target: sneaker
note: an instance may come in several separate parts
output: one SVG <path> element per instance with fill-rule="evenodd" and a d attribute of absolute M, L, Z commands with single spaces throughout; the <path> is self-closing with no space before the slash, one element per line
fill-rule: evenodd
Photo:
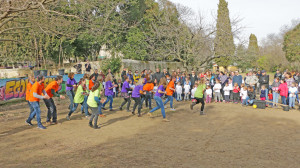
<path fill-rule="evenodd" d="M 67 120 L 70 120 L 70 116 L 68 114 L 66 117 Z"/>
<path fill-rule="evenodd" d="M 164 106 L 165 109 L 167 109 L 167 106 Z"/>
<path fill-rule="evenodd" d="M 41 125 L 37 127 L 40 129 L 45 129 L 47 128 L 42 125 Z"/>
<path fill-rule="evenodd" d="M 143 116 L 139 113 L 138 116 L 139 117 Z"/>
<path fill-rule="evenodd" d="M 55 125 L 59 123 L 56 121 L 51 123 L 53 125 Z"/>
<path fill-rule="evenodd" d="M 93 128 L 93 126 L 92 122 L 89 122 L 89 126 Z"/>
<path fill-rule="evenodd" d="M 49 122 L 46 122 L 47 127 L 48 126 L 51 125 L 51 124 L 50 120 Z"/>
<path fill-rule="evenodd" d="M 202 111 L 200 111 L 200 115 L 207 115 Z"/>
<path fill-rule="evenodd" d="M 101 128 L 96 125 L 92 128 L 96 129 L 100 129 Z"/>
<path fill-rule="evenodd" d="M 105 118 L 106 116 L 107 115 L 101 114 L 99 114 L 99 117 Z"/>
<path fill-rule="evenodd" d="M 128 108 L 127 112 L 131 112 Z"/>
<path fill-rule="evenodd" d="M 88 115 L 84 117 L 87 119 L 89 119 L 90 115 Z"/>
<path fill-rule="evenodd" d="M 29 123 L 26 119 L 25 123 L 30 126 L 34 126 L 33 125 L 30 121 Z"/>
<path fill-rule="evenodd" d="M 161 121 L 165 122 L 169 122 L 171 121 L 165 118 Z"/>
<path fill-rule="evenodd" d="M 176 111 L 176 109 L 174 108 L 169 109 L 172 111 Z"/>
<path fill-rule="evenodd" d="M 119 110 L 122 111 L 122 107 L 119 107 Z"/>
<path fill-rule="evenodd" d="M 132 112 L 132 115 L 135 115 L 135 112 Z"/>
<path fill-rule="evenodd" d="M 108 110 L 106 108 L 102 107 L 102 110 Z"/>

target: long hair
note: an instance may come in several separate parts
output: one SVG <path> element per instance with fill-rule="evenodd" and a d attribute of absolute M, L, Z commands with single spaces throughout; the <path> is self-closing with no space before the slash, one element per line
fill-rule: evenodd
<path fill-rule="evenodd" d="M 112 75 L 110 74 L 108 74 L 105 79 L 105 82 L 113 80 L 112 79 Z"/>
<path fill-rule="evenodd" d="M 55 81 L 58 81 L 62 79 L 63 77 L 59 75 L 55 78 Z"/>
<path fill-rule="evenodd" d="M 71 77 L 75 74 L 72 72 L 68 74 L 68 76 L 71 80 Z"/>
<path fill-rule="evenodd" d="M 83 78 L 85 79 L 89 79 L 89 74 L 84 74 Z"/>
<path fill-rule="evenodd" d="M 95 83 L 91 90 L 93 92 L 99 88 L 100 84 L 99 82 L 95 82 Z"/>
<path fill-rule="evenodd" d="M 140 78 L 137 83 L 136 85 L 143 85 L 144 81 L 144 78 Z"/>
<path fill-rule="evenodd" d="M 167 81 L 165 77 L 162 77 L 159 82 L 159 86 L 162 85 L 163 85 L 164 88 L 168 87 L 167 86 Z"/>

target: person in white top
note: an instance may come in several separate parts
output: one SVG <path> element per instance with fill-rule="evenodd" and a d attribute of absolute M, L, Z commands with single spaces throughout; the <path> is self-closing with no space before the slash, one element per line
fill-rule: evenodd
<path fill-rule="evenodd" d="M 232 79 L 230 78 L 228 79 L 228 83 L 230 90 L 230 97 L 229 98 L 231 102 L 233 99 L 233 86 Z"/>
<path fill-rule="evenodd" d="M 292 83 L 291 87 L 288 89 L 289 95 L 289 106 L 290 108 L 294 108 L 295 107 L 295 103 L 296 95 L 298 92 L 298 90 L 296 86 L 296 83 Z"/>
<path fill-rule="evenodd" d="M 194 96 L 198 86 L 199 85 L 195 84 L 193 89 L 191 91 L 191 98 L 194 99 Z"/>
<path fill-rule="evenodd" d="M 206 103 L 211 103 L 212 95 L 212 91 L 211 86 L 208 85 L 206 91 L 205 90 L 206 96 Z"/>
<path fill-rule="evenodd" d="M 214 93 L 215 97 L 215 102 L 218 103 L 216 102 L 221 102 L 221 95 L 220 91 L 222 87 L 220 83 L 220 80 L 216 79 L 216 83 L 213 88 Z"/>
<path fill-rule="evenodd" d="M 247 86 L 245 86 L 241 88 L 240 93 L 242 100 L 242 104 L 243 106 L 247 104 L 246 102 L 247 94 L 248 96 L 247 90 Z"/>
<path fill-rule="evenodd" d="M 230 99 L 230 87 L 228 83 L 226 83 L 224 89 L 223 87 L 225 99 L 225 103 L 229 103 Z"/>
<path fill-rule="evenodd" d="M 178 82 L 175 89 L 176 91 L 177 96 L 176 100 L 179 101 L 183 100 L 182 99 L 181 97 L 182 91 L 182 87 L 180 83 L 181 82 Z"/>
<path fill-rule="evenodd" d="M 189 83 L 187 82 L 184 86 L 184 94 L 185 92 L 184 96 L 185 94 L 184 99 L 185 101 L 189 100 L 190 90 L 191 89 Z"/>

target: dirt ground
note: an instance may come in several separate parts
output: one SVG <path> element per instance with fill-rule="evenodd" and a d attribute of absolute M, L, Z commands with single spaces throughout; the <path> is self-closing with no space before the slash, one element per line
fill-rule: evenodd
<path fill-rule="evenodd" d="M 281 167 L 295 168 L 300 166 L 300 111 L 296 110 L 286 112 L 281 109 L 254 109 L 250 107 L 243 107 L 238 104 L 227 104 L 219 103 L 208 104 L 205 109 L 207 116 L 199 116 L 200 105 L 195 106 L 194 112 L 189 109 L 189 102 L 175 102 L 176 112 L 167 109 L 167 117 L 172 121 L 168 123 L 162 122 L 160 111 L 154 113 L 155 118 L 149 118 L 146 114 L 141 117 L 133 116 L 124 111 L 103 111 L 108 117 L 98 119 L 102 129 L 94 130 L 88 126 L 88 120 L 79 112 L 74 114 L 69 122 L 66 119 L 68 100 L 61 101 L 55 100 L 57 104 L 59 124 L 48 126 L 46 130 L 37 129 L 36 122 L 33 121 L 34 127 L 27 126 L 24 122 L 28 115 L 29 111 L 26 103 L 21 103 L 0 107 L 0 167 L 102 167 L 196 167 L 227 167 L 231 168 L 238 167 Z M 41 103 L 42 111 L 42 121 L 45 121 L 46 110 L 45 105 Z M 122 100 L 116 99 L 113 105 L 116 109 Z M 147 112 L 147 108 L 142 111 Z"/>

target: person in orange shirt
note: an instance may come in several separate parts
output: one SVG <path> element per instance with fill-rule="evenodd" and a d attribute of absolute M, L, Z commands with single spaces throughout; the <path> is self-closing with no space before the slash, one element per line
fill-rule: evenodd
<path fill-rule="evenodd" d="M 64 99 L 66 98 L 62 95 L 60 95 L 56 92 L 58 92 L 59 86 L 62 82 L 63 81 L 63 77 L 61 76 L 57 76 L 55 79 L 55 81 L 53 81 L 50 83 L 48 85 L 45 89 L 45 90 L 47 94 L 50 98 L 51 99 L 44 99 L 44 102 L 48 110 L 46 124 L 49 125 L 53 124 L 57 124 L 57 113 L 56 106 L 52 98 L 53 96 L 58 97 L 60 97 L 60 99 Z M 52 117 L 52 121 L 51 123 L 51 119 Z"/>
<path fill-rule="evenodd" d="M 148 107 L 148 103 L 149 103 L 149 107 L 150 111 L 152 109 L 151 106 L 151 96 L 153 91 L 154 85 L 152 81 L 152 79 L 151 81 L 148 73 L 145 77 L 147 82 L 143 87 L 143 91 L 147 93 L 146 94 L 142 100 L 142 105 L 145 100 L 146 107 Z"/>
<path fill-rule="evenodd" d="M 95 74 L 92 74 L 89 79 L 90 79 L 89 82 L 89 90 L 91 90 L 95 83 L 95 78 L 96 80 Z"/>
<path fill-rule="evenodd" d="M 170 105 L 171 109 L 169 110 L 175 111 L 175 108 L 173 108 L 173 94 L 175 90 L 175 83 L 173 83 L 177 80 L 176 79 L 175 77 L 172 77 L 172 79 L 168 84 L 166 89 L 167 97 L 166 101 L 164 103 L 165 106 L 170 100 Z"/>
<path fill-rule="evenodd" d="M 26 121 L 25 121 L 28 125 L 32 126 L 31 120 L 33 119 L 35 115 L 38 123 L 38 128 L 42 129 L 46 129 L 47 128 L 43 126 L 41 122 L 41 118 L 40 116 L 41 110 L 40 112 L 40 107 L 39 103 L 40 99 L 48 99 L 50 98 L 47 94 L 44 89 L 44 85 L 43 84 L 45 79 L 43 75 L 39 75 L 37 78 L 37 80 L 33 85 L 30 91 L 29 100 L 29 101 L 31 105 L 34 110 L 30 115 Z M 41 95 L 44 93 L 44 96 Z"/>
<path fill-rule="evenodd" d="M 34 110 L 29 101 L 30 96 L 30 92 L 33 84 L 35 83 L 35 79 L 33 75 L 29 77 L 28 80 L 27 86 L 26 89 L 26 97 L 25 97 L 27 102 L 30 109 L 30 112 L 29 117 L 31 114 Z"/>

